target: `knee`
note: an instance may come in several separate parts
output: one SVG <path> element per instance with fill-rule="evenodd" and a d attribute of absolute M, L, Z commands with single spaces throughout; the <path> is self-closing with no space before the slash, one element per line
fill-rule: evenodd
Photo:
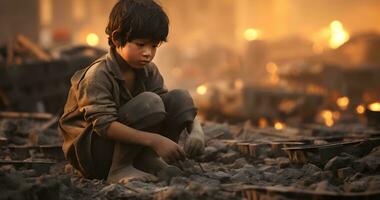
<path fill-rule="evenodd" d="M 193 100 L 191 96 L 187 90 L 179 89 L 175 89 L 168 92 L 167 97 L 168 101 L 174 101 L 178 102 L 187 103 L 193 104 Z"/>
<path fill-rule="evenodd" d="M 119 117 L 125 122 L 133 123 L 154 115 L 155 116 L 164 116 L 166 113 L 164 104 L 160 96 L 152 92 L 143 92 L 132 99 L 122 106 L 119 110 Z M 157 117 L 160 118 L 162 117 Z"/>
<path fill-rule="evenodd" d="M 165 111 L 164 103 L 163 102 L 160 96 L 155 93 L 151 92 L 143 92 L 135 97 L 134 100 L 138 101 L 140 103 L 137 105 L 141 106 L 141 109 L 146 110 L 154 109 L 155 110 L 161 111 Z"/>
<path fill-rule="evenodd" d="M 187 90 L 177 89 L 175 89 L 166 94 L 166 97 L 164 98 L 166 109 L 168 113 L 168 115 L 173 116 L 178 116 L 187 113 L 191 113 L 192 116 L 195 112 L 196 114 L 196 109 L 193 100 L 191 96 Z"/>

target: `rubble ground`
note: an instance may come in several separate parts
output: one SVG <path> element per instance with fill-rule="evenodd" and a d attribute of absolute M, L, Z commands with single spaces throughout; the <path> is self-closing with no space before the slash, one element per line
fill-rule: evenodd
<path fill-rule="evenodd" d="M 359 126 L 354 129 L 345 127 L 326 128 L 318 126 L 277 130 L 270 128 L 257 129 L 251 126 L 243 125 L 232 125 L 207 122 L 203 124 L 206 140 L 206 147 L 203 155 L 194 159 L 190 159 L 174 164 L 183 170 L 183 175 L 169 179 L 152 182 L 132 181 L 126 184 L 109 184 L 101 180 L 91 180 L 83 178 L 65 161 L 57 154 L 47 157 L 55 149 L 54 145 L 60 147 L 62 141 L 54 127 L 42 130 L 30 132 L 31 128 L 45 123 L 37 120 L 28 120 L 2 119 L 0 137 L 2 138 L 0 158 L 0 187 L 1 194 L 0 199 L 161 199 L 257 199 L 255 197 L 275 199 L 298 199 L 311 198 L 317 196 L 321 199 L 335 197 L 341 198 L 364 197 L 371 199 L 379 198 L 380 192 L 380 144 L 379 140 L 380 132 Z M 14 148 L 15 145 L 29 148 Z M 50 144 L 50 148 L 45 147 Z"/>

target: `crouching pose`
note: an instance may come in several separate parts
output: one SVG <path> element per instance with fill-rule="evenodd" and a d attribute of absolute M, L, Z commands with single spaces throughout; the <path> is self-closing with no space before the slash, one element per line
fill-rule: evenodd
<path fill-rule="evenodd" d="M 202 153 L 204 148 L 204 135 L 200 124 L 196 118 L 196 110 L 192 98 L 186 90 L 175 90 L 169 91 L 165 88 L 163 79 L 157 67 L 152 61 L 159 45 L 167 40 L 169 19 L 160 6 L 152 0 L 119 0 L 112 9 L 106 31 L 108 35 L 110 48 L 108 53 L 87 67 L 77 72 L 73 75 L 67 101 L 64 108 L 64 112 L 59 121 L 59 130 L 64 138 L 63 150 L 68 161 L 87 178 L 105 179 L 111 182 L 122 182 L 134 179 L 152 180 L 156 179 L 156 175 L 165 170 L 181 171 L 168 163 L 184 159 L 186 155 L 192 156 Z M 189 133 L 184 146 L 184 150 L 178 145 L 179 135 L 184 130 Z"/>

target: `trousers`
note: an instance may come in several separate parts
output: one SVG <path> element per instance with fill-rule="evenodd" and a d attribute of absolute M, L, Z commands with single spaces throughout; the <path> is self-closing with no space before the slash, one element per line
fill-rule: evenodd
<path fill-rule="evenodd" d="M 120 107 L 118 111 L 118 121 L 128 126 L 142 131 L 146 131 L 160 134 L 178 143 L 179 136 L 187 124 L 193 121 L 197 113 L 194 103 L 189 93 L 185 90 L 176 89 L 162 95 L 158 95 L 152 92 L 143 92 L 133 98 Z M 77 141 L 69 148 L 68 157 L 69 162 L 87 178 L 106 179 L 112 163 L 115 141 L 107 138 L 101 137 L 89 126 Z M 127 145 L 137 145 L 135 144 L 124 144 Z"/>

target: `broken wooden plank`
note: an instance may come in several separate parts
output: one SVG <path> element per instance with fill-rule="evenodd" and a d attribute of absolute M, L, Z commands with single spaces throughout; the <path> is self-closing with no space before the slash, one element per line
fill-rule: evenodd
<path fill-rule="evenodd" d="M 27 49 L 39 59 L 45 61 L 51 61 L 52 59 L 52 57 L 38 46 L 31 41 L 29 39 L 22 35 L 18 35 L 17 37 L 17 41 L 24 47 Z"/>
<path fill-rule="evenodd" d="M 0 113 L 0 118 L 19 118 L 36 119 L 45 120 L 49 120 L 54 117 L 53 116 L 53 115 L 49 113 L 35 113 L 21 112 L 3 111 L 1 112 Z"/>
<path fill-rule="evenodd" d="M 281 148 L 287 152 L 289 158 L 292 162 L 300 164 L 305 164 L 309 162 L 320 166 L 326 164 L 327 161 L 343 152 L 358 156 L 361 156 L 368 153 L 375 147 L 380 145 L 380 138 L 367 138 L 367 139 L 329 144 L 315 145 L 307 145 L 292 147 Z"/>
<path fill-rule="evenodd" d="M 43 154 L 45 158 L 47 158 L 60 161 L 63 160 L 64 160 L 64 156 L 61 145 L 45 145 L 25 146 L 19 146 L 11 145 L 13 146 L 8 146 L 9 150 L 14 153 L 14 156 L 18 158 L 26 158 L 30 157 L 30 155 L 29 151 L 31 150 L 35 150 L 40 152 Z"/>
<path fill-rule="evenodd" d="M 380 199 L 380 191 L 374 192 L 350 193 L 338 193 L 325 191 L 321 192 L 320 191 L 304 190 L 296 189 L 292 187 L 271 186 L 267 187 L 249 185 L 242 188 L 241 191 L 244 197 L 248 200 L 252 200 L 265 199 L 269 197 L 280 197 L 282 196 L 287 198 L 301 200 L 305 199 L 324 200 L 333 200 L 337 199 L 348 200 L 364 199 L 371 200 Z"/>

